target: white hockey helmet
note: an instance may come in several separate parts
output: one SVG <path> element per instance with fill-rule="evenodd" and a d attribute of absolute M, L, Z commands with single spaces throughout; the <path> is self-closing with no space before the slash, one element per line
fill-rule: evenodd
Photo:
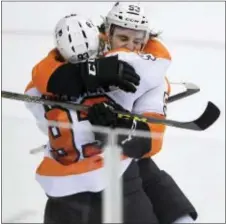
<path fill-rule="evenodd" d="M 149 26 L 149 22 L 146 16 L 145 17 L 144 9 L 138 4 L 140 3 L 130 2 L 117 2 L 113 7 L 108 14 L 107 14 L 105 23 L 106 29 L 107 34 L 109 35 L 110 29 L 113 24 L 121 27 L 126 28 L 144 31 L 146 32 L 146 36 L 145 41 L 147 41 L 149 36 L 150 29 Z"/>
<path fill-rule="evenodd" d="M 55 28 L 55 41 L 56 47 L 64 59 L 72 63 L 77 63 L 85 60 L 89 58 L 94 58 L 97 56 L 99 47 L 99 32 L 97 26 L 94 25 L 91 20 L 85 18 L 81 16 L 74 14 L 66 16 L 60 20 L 57 24 Z"/>

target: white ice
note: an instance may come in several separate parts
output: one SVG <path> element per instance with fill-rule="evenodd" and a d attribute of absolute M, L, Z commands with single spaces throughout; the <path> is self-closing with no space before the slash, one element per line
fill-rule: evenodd
<path fill-rule="evenodd" d="M 186 81 L 193 82 L 200 86 L 201 92 L 182 101 L 173 103 L 168 107 L 168 114 L 169 118 L 180 120 L 190 120 L 196 118 L 203 110 L 209 100 L 215 103 L 221 110 L 221 115 L 218 121 L 210 128 L 203 132 L 184 131 L 173 128 L 167 128 L 163 149 L 155 158 L 158 165 L 172 175 L 196 208 L 199 214 L 198 223 L 225 223 L 225 90 L 225 10 L 224 3 L 199 2 L 173 3 L 151 3 L 145 2 L 144 4 L 155 30 L 163 30 L 162 36 L 164 41 L 172 53 L 173 61 L 168 73 L 170 81 Z M 68 13 L 76 12 L 88 15 L 96 21 L 100 22 L 99 15 L 104 15 L 113 3 L 108 2 L 98 3 L 85 3 L 27 2 L 2 2 L 2 19 L 2 89 L 22 93 L 25 87 L 31 78 L 32 67 L 47 54 L 53 46 L 53 39 L 51 33 L 58 19 Z M 2 214 L 3 222 L 41 222 L 46 199 L 46 196 L 34 178 L 36 168 L 42 158 L 42 154 L 30 155 L 29 150 L 46 142 L 46 137 L 39 132 L 31 115 L 25 108 L 24 103 L 3 99 L 2 104 Z"/>

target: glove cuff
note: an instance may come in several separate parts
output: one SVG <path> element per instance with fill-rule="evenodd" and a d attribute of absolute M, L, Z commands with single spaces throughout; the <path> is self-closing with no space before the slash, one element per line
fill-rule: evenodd
<path fill-rule="evenodd" d="M 98 80 L 97 75 L 96 62 L 92 60 L 89 60 L 85 62 L 80 64 L 80 68 L 81 68 L 80 74 L 81 74 L 84 85 L 85 85 L 86 91 L 91 92 L 93 92 L 97 90 L 100 86 L 100 84 Z"/>
<path fill-rule="evenodd" d="M 110 83 L 116 78 L 116 74 L 118 73 L 118 55 L 114 56 L 110 56 L 110 57 L 96 59 L 96 63 L 97 75 L 99 81 L 101 85 L 101 86 L 106 87 L 113 84 L 114 83 Z M 112 76 L 112 81 L 111 79 Z"/>

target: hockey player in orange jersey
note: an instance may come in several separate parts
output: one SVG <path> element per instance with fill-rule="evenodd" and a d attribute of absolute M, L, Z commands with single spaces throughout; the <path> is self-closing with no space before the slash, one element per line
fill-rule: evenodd
<path fill-rule="evenodd" d="M 161 195 L 157 195 L 163 192 L 167 196 L 171 196 L 172 204 L 176 208 L 181 203 L 178 203 L 177 199 L 174 200 L 173 196 L 184 196 L 180 190 L 170 177 L 165 173 L 160 171 L 155 164 L 151 160 L 147 159 L 143 159 L 138 162 L 140 169 L 142 178 L 150 178 L 144 181 L 144 186 L 150 199 L 153 200 L 159 200 Z M 73 94 L 72 92 L 68 93 L 58 89 L 59 87 L 54 86 L 54 76 L 60 78 L 59 71 L 62 67 L 63 64 L 66 68 L 66 63 L 57 61 L 53 55 L 56 56 L 57 52 L 55 49 L 48 57 L 34 68 L 33 73 L 33 83 L 36 88 L 41 92 L 45 94 L 48 92 L 55 94 Z M 133 30 L 128 30 L 122 29 L 115 24 L 111 24 L 111 28 L 108 32 L 112 38 L 111 40 L 117 40 L 111 42 L 117 45 L 112 47 L 116 48 L 118 47 L 117 44 L 119 44 L 119 47 L 123 47 L 132 50 L 139 50 L 142 46 L 143 42 L 139 40 L 142 38 L 136 36 L 136 33 L 141 34 Z M 189 213 L 196 213 L 192 207 L 186 199 L 187 206 L 186 209 L 179 211 L 173 212 L 169 208 L 170 212 L 162 205 L 156 201 L 153 203 L 154 209 L 158 217 L 161 222 L 168 221 L 172 222 L 179 217 Z M 155 56 L 165 58 L 170 60 L 170 56 L 168 52 L 161 43 L 155 40 L 148 41 L 143 50 L 146 52 L 151 53 Z M 163 188 L 164 184 L 162 184 L 167 178 L 170 183 L 175 185 L 175 189 L 177 189 L 177 195 L 167 195 L 167 187 L 170 188 L 170 186 Z M 151 185 L 150 189 L 157 185 L 155 184 L 160 184 L 159 187 L 164 189 L 159 190 L 159 192 L 152 192 L 148 189 L 148 185 Z M 155 145 L 156 149 L 149 151 L 154 155 L 161 147 L 161 141 Z M 40 73 L 44 71 L 42 70 L 44 67 L 48 69 L 47 75 L 40 78 Z M 49 61 L 51 60 L 53 66 L 47 66 L 44 62 Z M 136 39 L 131 41 L 131 35 L 133 38 L 135 34 Z M 156 183 L 157 179 L 161 176 L 158 183 Z M 145 176 L 150 170 L 150 175 Z M 58 76 L 56 76 L 56 70 L 58 70 Z M 54 60 L 59 63 L 53 64 Z M 128 32 L 132 32 L 129 37 Z M 65 71 L 61 71 L 62 75 Z M 101 105 L 99 105 L 99 109 L 101 109 Z M 98 110 L 97 106 L 94 110 Z M 150 156 L 149 152 L 146 156 Z M 169 201 L 167 198 L 166 196 L 166 200 Z M 147 182 L 149 184 L 146 186 Z M 51 90 L 53 91 L 46 91 Z"/>

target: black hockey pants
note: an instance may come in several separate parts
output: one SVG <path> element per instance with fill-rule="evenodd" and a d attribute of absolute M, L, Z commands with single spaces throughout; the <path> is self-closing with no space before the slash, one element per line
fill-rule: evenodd
<path fill-rule="evenodd" d="M 87 192 L 77 194 L 65 197 L 57 198 L 53 198 L 49 197 L 46 205 L 44 217 L 44 223 L 86 223 L 90 224 L 97 223 L 102 223 L 102 192 L 97 193 Z M 145 193 L 142 188 L 142 182 L 139 176 L 139 170 L 138 166 L 136 162 L 132 162 L 128 168 L 125 172 L 123 176 L 123 209 L 124 207 L 123 217 L 124 223 L 158 223 L 156 216 L 153 211 L 153 207 L 151 202 Z"/>
<path fill-rule="evenodd" d="M 137 162 L 140 172 L 140 176 L 143 182 L 143 188 L 146 194 L 149 198 L 153 206 L 154 212 L 158 219 L 160 224 L 171 224 L 177 219 L 185 215 L 189 215 L 195 220 L 198 215 L 194 207 L 187 197 L 169 174 L 164 171 L 159 169 L 158 167 L 152 159 L 146 158 L 148 159 L 142 159 Z"/>

